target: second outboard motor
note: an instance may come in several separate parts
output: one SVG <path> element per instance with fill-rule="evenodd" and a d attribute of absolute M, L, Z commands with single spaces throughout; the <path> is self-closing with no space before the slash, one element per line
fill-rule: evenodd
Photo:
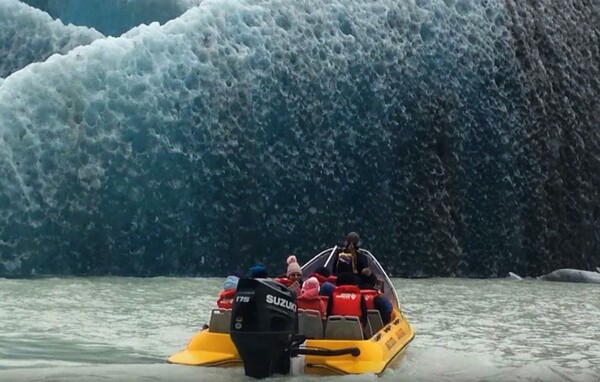
<path fill-rule="evenodd" d="M 280 283 L 266 279 L 241 279 L 238 284 L 232 311 L 230 326 L 230 335 L 244 365 L 245 375 L 256 378 L 270 377 L 273 373 L 288 374 L 290 365 L 289 347 L 293 335 L 296 331 L 297 323 L 296 313 L 295 294 Z"/>

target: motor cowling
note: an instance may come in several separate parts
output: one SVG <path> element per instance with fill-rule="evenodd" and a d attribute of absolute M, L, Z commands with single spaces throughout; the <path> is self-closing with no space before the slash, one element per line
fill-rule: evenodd
<path fill-rule="evenodd" d="M 297 318 L 296 314 L 295 293 L 279 283 L 268 279 L 240 279 L 233 305 L 230 326 L 230 335 L 244 365 L 245 375 L 256 378 L 270 377 L 274 373 L 285 374 L 289 373 L 290 363 L 289 347 L 293 336 L 297 329 Z"/>

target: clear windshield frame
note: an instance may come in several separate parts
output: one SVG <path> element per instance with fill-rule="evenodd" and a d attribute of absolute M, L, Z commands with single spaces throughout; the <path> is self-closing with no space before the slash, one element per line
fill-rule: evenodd
<path fill-rule="evenodd" d="M 399 308 L 399 300 L 395 289 L 391 281 L 376 258 L 367 250 L 361 248 L 359 251 L 367 257 L 370 269 L 383 284 L 383 294 L 393 304 L 395 308 Z M 322 251 L 309 261 L 302 267 L 302 271 L 305 278 L 315 272 L 318 268 L 325 267 L 332 272 L 335 255 L 340 252 L 342 248 L 338 246 L 335 246 Z"/>

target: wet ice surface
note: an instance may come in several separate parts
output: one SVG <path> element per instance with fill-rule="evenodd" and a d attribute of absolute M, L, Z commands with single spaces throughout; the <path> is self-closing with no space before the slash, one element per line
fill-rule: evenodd
<path fill-rule="evenodd" d="M 0 275 L 65 274 L 107 275 L 221 274 L 238 266 L 247 269 L 259 251 L 270 262 L 292 249 L 302 254 L 333 240 L 350 225 L 376 239 L 378 258 L 387 260 L 389 273 L 402 276 L 428 275 L 501 276 L 534 259 L 533 265 L 546 272 L 574 260 L 576 268 L 596 268 L 598 233 L 594 211 L 598 210 L 600 177 L 596 169 L 600 99 L 598 1 L 539 2 L 443 0 L 415 1 L 373 0 L 334 1 L 260 0 L 170 1 L 152 0 L 28 1 L 60 7 L 64 23 L 15 0 L 0 1 L 0 67 L 0 126 Z M 66 14 L 116 22 L 127 33 L 108 38 L 85 26 L 68 26 Z M 102 10 L 124 16 L 150 9 L 157 15 L 174 6 L 171 21 L 140 26 L 141 18 L 118 21 Z M 393 258 L 401 250 L 403 260 Z"/>

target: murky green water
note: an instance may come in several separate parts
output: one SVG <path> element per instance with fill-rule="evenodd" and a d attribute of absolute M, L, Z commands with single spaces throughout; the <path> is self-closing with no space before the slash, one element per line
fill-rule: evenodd
<path fill-rule="evenodd" d="M 191 337 L 207 320 L 223 279 L 211 278 L 48 278 L 32 280 L 0 280 L 0 381 L 223 381 L 252 380 L 243 375 L 242 369 L 222 369 L 189 367 L 166 364 L 165 357 L 183 348 Z M 394 279 L 403 310 L 418 334 L 397 369 L 387 371 L 380 379 L 374 375 L 318 378 L 278 376 L 278 381 L 331 380 L 362 381 L 565 381 L 591 382 L 600 380 L 600 284 L 554 283 L 534 280 Z"/>

